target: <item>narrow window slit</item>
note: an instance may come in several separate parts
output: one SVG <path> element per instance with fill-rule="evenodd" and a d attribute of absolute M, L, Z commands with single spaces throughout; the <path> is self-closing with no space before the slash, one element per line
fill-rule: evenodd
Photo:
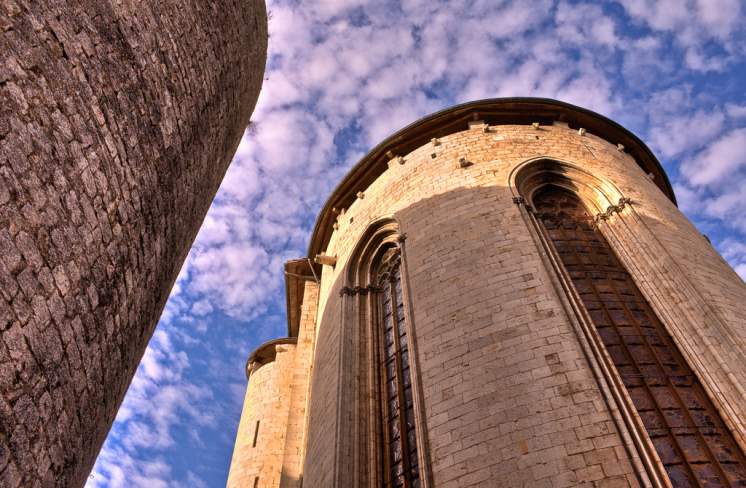
<path fill-rule="evenodd" d="M 258 435 L 259 430 L 260 422 L 258 419 L 256 422 L 254 435 L 253 438 L 252 447 L 256 447 Z"/>

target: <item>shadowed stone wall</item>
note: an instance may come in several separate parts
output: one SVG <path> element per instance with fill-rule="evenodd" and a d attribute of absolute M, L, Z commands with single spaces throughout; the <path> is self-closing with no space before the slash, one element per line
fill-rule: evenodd
<path fill-rule="evenodd" d="M 147 2 L 91 0 L 45 1 L 7 0 L 0 4 L 0 315 L 0 487 L 83 486 L 139 362 L 179 270 L 249 120 L 262 80 L 267 46 L 266 13 L 262 0 L 196 0 Z"/>

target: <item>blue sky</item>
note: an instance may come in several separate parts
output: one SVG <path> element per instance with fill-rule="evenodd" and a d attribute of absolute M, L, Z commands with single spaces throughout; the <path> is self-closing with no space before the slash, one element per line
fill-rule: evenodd
<path fill-rule="evenodd" d="M 253 118 L 177 281 L 158 326 L 86 487 L 223 487 L 225 483 L 246 384 L 242 367 L 248 355 L 260 342 L 286 334 L 282 264 L 289 258 L 304 256 L 313 222 L 325 198 L 343 175 L 365 152 L 397 129 L 433 111 L 470 100 L 506 96 L 538 96 L 555 98 L 589 108 L 616 120 L 642 138 L 660 158 L 673 183 L 682 209 L 742 276 L 746 277 L 746 54 L 746 6 L 739 0 L 630 0 L 591 2 L 540 0 L 512 1 L 407 0 L 392 3 L 330 0 L 297 1 L 268 1 L 270 37 L 266 79 Z"/>

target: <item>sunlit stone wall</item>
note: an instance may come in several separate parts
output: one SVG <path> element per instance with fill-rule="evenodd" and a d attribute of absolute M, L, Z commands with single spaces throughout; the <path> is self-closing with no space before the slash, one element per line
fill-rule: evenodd
<path fill-rule="evenodd" d="M 312 281 L 305 281 L 303 288 L 301 311 L 297 338 L 276 340 L 262 345 L 252 353 L 247 366 L 250 374 L 234 448 L 227 484 L 227 488 L 261 487 L 266 488 L 299 488 L 302 483 L 302 470 L 307 418 L 306 411 L 311 361 L 312 361 L 318 297 L 318 285 Z"/>

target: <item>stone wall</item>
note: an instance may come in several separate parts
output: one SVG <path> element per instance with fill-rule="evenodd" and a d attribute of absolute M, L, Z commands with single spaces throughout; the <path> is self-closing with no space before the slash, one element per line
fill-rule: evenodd
<path fill-rule="evenodd" d="M 262 81 L 267 45 L 266 9 L 262 0 L 200 0 L 147 2 L 94 0 L 46 1 L 7 0 L 0 5 L 0 203 L 0 486 L 81 486 L 90 471 L 161 312 L 179 270 L 249 120 Z"/>
<path fill-rule="evenodd" d="M 286 488 L 293 488 L 300 487 L 302 482 L 302 471 L 308 418 L 306 414 L 309 395 L 309 383 L 314 350 L 319 287 L 317 283 L 310 281 L 305 281 L 295 361 L 291 374 L 291 396 L 289 400 L 289 413 L 285 447 L 283 458 L 282 480 L 281 487 Z"/>
<path fill-rule="evenodd" d="M 312 281 L 305 281 L 297 342 L 288 344 L 283 338 L 261 346 L 253 354 L 263 356 L 266 348 L 273 347 L 276 353 L 273 359 L 262 365 L 248 365 L 251 371 L 234 448 L 227 485 L 228 488 L 241 488 L 259 486 L 266 488 L 296 488 L 301 486 L 307 419 L 306 413 L 309 390 L 309 381 L 313 353 L 318 297 L 318 285 Z"/>
<path fill-rule="evenodd" d="M 290 379 L 295 359 L 296 344 L 279 344 L 268 346 L 275 349 L 275 358 L 263 365 L 255 365 L 251 374 L 245 397 L 227 484 L 227 488 L 239 488 L 260 486 L 270 488 L 279 486 L 282 475 L 282 463 L 285 447 L 285 440 L 288 428 L 289 400 L 292 393 Z"/>
<path fill-rule="evenodd" d="M 430 487 L 515 486 L 637 486 L 647 479 L 616 406 L 610 405 L 607 384 L 596 379 L 601 372 L 556 285 L 556 280 L 520 206 L 515 205 L 509 175 L 522 163 L 533 158 L 548 157 L 571 163 L 618 188 L 633 203 L 601 225 L 619 254 L 625 253 L 626 265 L 713 397 L 733 429 L 743 435 L 743 360 L 743 320 L 746 286 L 626 152 L 589 132 L 583 135 L 561 123 L 534 128 L 530 125 L 500 125 L 487 128 L 475 122 L 471 126 L 392 160 L 389 167 L 340 215 L 325 254 L 337 257 L 336 267 L 323 266 L 304 479 L 311 486 L 350 486 L 350 473 L 368 468 L 349 446 L 365 441 L 363 436 L 341 443 L 336 437 L 361 431 L 355 424 L 366 414 L 358 402 L 345 400 L 365 397 L 366 392 L 346 393 L 363 373 L 350 362 L 350 337 L 361 328 L 361 318 L 345 314 L 351 300 L 362 300 L 339 292 L 348 284 L 351 255 L 370 224 L 386 216 L 395 219 L 405 237 L 404 256 L 411 298 L 411 340 L 415 341 L 426 436 Z M 662 271 L 641 254 L 644 248 L 666 266 Z M 684 283 L 677 292 L 673 283 Z"/>

